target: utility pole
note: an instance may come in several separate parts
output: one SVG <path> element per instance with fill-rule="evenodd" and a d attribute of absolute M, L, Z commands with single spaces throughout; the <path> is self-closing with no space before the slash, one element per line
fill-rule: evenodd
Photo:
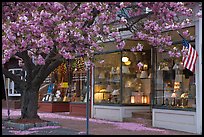
<path fill-rule="evenodd" d="M 9 110 L 8 95 L 6 90 L 5 75 L 3 75 L 3 82 L 4 82 L 4 85 L 3 86 L 4 86 L 4 90 L 5 90 L 5 96 L 6 96 L 7 114 L 8 114 L 8 120 L 10 120 L 10 109 Z M 8 89 L 8 90 L 10 90 Z M 8 87 L 9 88 L 9 87 Z"/>

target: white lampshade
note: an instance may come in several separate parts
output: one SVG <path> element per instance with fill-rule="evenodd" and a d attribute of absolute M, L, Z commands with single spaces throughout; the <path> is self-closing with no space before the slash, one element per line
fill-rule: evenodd
<path fill-rule="evenodd" d="M 175 69 L 179 69 L 179 67 L 177 63 L 173 66 L 174 71 Z"/>
<path fill-rule="evenodd" d="M 176 92 L 172 93 L 171 97 L 174 98 L 176 98 L 177 94 L 175 93 Z"/>
<path fill-rule="evenodd" d="M 148 78 L 152 78 L 152 73 L 150 73 L 148 77 Z"/>
<path fill-rule="evenodd" d="M 140 77 L 141 78 L 147 78 L 148 76 L 148 75 L 147 71 L 142 71 Z"/>
<path fill-rule="evenodd" d="M 129 74 L 130 72 L 129 67 L 127 66 L 122 66 L 122 73 L 126 73 Z"/>
<path fill-rule="evenodd" d="M 181 61 L 179 64 L 175 63 L 175 65 L 173 67 L 174 70 L 179 69 L 179 70 L 183 70 L 184 68 L 183 63 Z"/>
<path fill-rule="evenodd" d="M 114 90 L 112 93 L 112 95 L 119 95 L 119 90 Z"/>
<path fill-rule="evenodd" d="M 128 57 L 122 57 L 122 62 L 126 62 L 130 59 Z"/>
<path fill-rule="evenodd" d="M 166 65 L 165 67 L 160 70 L 164 70 L 168 71 L 169 69 L 168 65 L 167 67 Z"/>

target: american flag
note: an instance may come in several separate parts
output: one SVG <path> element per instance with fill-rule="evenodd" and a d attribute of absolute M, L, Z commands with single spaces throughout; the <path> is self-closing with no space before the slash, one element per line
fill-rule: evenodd
<path fill-rule="evenodd" d="M 182 60 L 184 68 L 186 68 L 193 72 L 194 72 L 195 68 L 195 66 L 198 55 L 197 51 L 192 47 L 190 43 L 188 43 L 184 38 L 182 42 L 183 46 L 183 49 L 187 49 L 188 51 L 187 50 L 187 55 L 185 56 L 183 56 Z"/>

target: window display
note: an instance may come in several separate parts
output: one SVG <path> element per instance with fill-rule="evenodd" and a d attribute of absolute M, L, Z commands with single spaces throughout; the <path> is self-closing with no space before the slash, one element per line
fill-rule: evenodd
<path fill-rule="evenodd" d="M 153 105 L 156 107 L 160 107 L 172 109 L 186 109 L 195 110 L 195 104 L 196 100 L 195 95 L 196 92 L 195 87 L 195 75 L 189 70 L 184 68 L 182 63 L 182 59 L 181 58 L 177 59 L 170 58 L 167 52 L 163 52 L 165 53 L 155 54 L 156 58 L 156 64 L 157 64 L 155 72 L 155 76 L 156 80 L 155 81 L 155 91 Z M 176 46 L 180 46 L 182 45 L 178 45 Z"/>
<path fill-rule="evenodd" d="M 81 57 L 82 58 L 78 58 L 74 60 L 70 63 L 71 68 L 70 71 L 71 72 L 70 75 L 71 76 L 69 80 L 69 82 L 71 86 L 69 90 L 67 95 L 68 99 L 72 102 L 86 102 L 86 101 L 85 97 L 86 99 L 87 86 L 86 81 L 87 83 L 87 71 L 85 69 L 84 59 Z"/>
<path fill-rule="evenodd" d="M 132 104 L 130 105 L 136 104 L 138 105 L 149 104 L 151 87 L 151 78 L 149 78 L 150 72 L 150 51 L 139 52 L 123 51 L 118 51 L 120 52 L 106 53 L 95 55 L 95 60 L 96 60 L 95 64 L 94 73 L 94 103 L 97 104 Z M 142 62 L 144 65 L 142 68 L 138 69 L 137 64 L 138 62 Z"/>
<path fill-rule="evenodd" d="M 128 59 L 126 60 L 122 60 L 122 78 L 123 84 L 122 88 L 123 94 L 122 103 L 125 104 L 147 104 L 151 103 L 149 102 L 151 87 L 151 79 L 147 77 L 150 75 L 150 69 L 151 65 L 150 58 L 150 50 L 145 50 L 147 51 L 139 52 L 134 52 L 126 51 L 122 52 L 122 56 Z M 144 64 L 143 65 L 140 69 L 138 66 L 138 63 Z M 132 63 L 127 63 L 127 62 L 131 62 Z"/>
<path fill-rule="evenodd" d="M 96 55 L 95 58 L 97 61 L 95 62 L 94 77 L 94 103 L 102 103 L 115 104 L 119 104 L 121 100 L 120 97 L 120 81 L 121 83 L 120 76 L 120 59 L 121 55 L 120 52 L 115 53 L 105 54 L 100 55 Z"/>
<path fill-rule="evenodd" d="M 43 95 L 43 97 L 41 101 L 53 102 L 68 101 L 63 99 L 63 98 L 67 96 L 66 95 L 68 91 L 68 81 L 67 64 L 65 63 L 63 63 L 58 67 L 50 74 L 46 80 L 46 83 L 49 82 L 48 85 L 47 89 L 47 93 Z M 42 96 L 41 94 L 40 96 Z M 50 81 L 47 81 L 48 80 Z"/>

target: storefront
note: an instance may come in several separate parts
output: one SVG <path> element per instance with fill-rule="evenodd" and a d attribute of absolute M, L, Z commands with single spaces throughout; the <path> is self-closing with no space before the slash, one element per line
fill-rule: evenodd
<path fill-rule="evenodd" d="M 70 115 L 81 116 L 86 116 L 86 101 L 87 81 L 87 71 L 85 70 L 84 59 L 81 57 L 75 59 L 67 61 L 63 63 L 51 73 L 45 81 L 45 84 L 41 86 L 39 97 L 39 111 L 50 112 L 70 112 Z M 48 87 L 52 80 L 53 79 L 54 79 L 54 83 L 55 85 L 52 92 L 48 94 Z"/>
<path fill-rule="evenodd" d="M 95 62 L 93 70 L 93 102 L 92 117 L 96 118 L 109 120 L 114 121 L 123 121 L 124 118 L 132 117 L 132 112 L 150 112 L 150 99 L 152 74 L 151 69 L 151 51 L 150 47 L 143 41 L 135 41 L 127 38 L 125 49 L 121 50 L 117 50 L 112 42 L 105 43 L 106 46 L 103 52 L 98 53 L 94 56 Z M 134 52 L 130 51 L 130 48 L 140 43 L 144 45 L 143 51 L 139 52 Z M 144 63 L 143 67 L 139 68 L 137 65 L 139 62 Z"/>
<path fill-rule="evenodd" d="M 68 79 L 69 73 L 68 66 L 67 62 L 64 62 L 49 75 L 44 82 L 41 87 L 39 91 L 39 98 L 38 107 L 38 111 L 49 112 L 64 112 L 69 111 L 69 101 L 66 97 L 68 93 L 68 86 L 69 88 Z"/>
<path fill-rule="evenodd" d="M 198 34 L 200 29 L 202 31 L 202 26 L 198 23 L 194 26 L 187 28 L 192 36 L 196 36 L 196 40 L 188 40 L 190 43 L 198 52 L 199 57 L 196 64 L 195 73 L 193 73 L 189 70 L 183 67 L 182 58 L 173 59 L 169 56 L 167 52 L 160 53 L 154 48 L 154 55 L 153 59 L 155 63 L 153 70 L 153 77 L 154 81 L 153 88 L 153 94 L 152 123 L 153 127 L 158 127 L 176 130 L 195 133 L 200 133 L 203 131 L 199 128 L 202 127 L 202 123 L 198 122 L 202 120 L 200 108 L 202 111 L 202 87 L 201 85 L 202 79 L 200 74 L 202 74 L 202 61 L 201 57 L 202 55 L 200 51 L 202 47 L 201 43 L 202 43 L 200 34 Z M 171 34 L 174 42 L 173 45 L 175 48 L 182 49 L 182 39 L 178 35 L 176 31 L 172 31 Z"/>

